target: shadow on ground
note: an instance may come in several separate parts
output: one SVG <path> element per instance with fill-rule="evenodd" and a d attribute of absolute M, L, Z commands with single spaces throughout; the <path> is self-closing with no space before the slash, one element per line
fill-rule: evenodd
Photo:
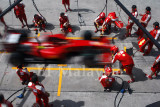
<path fill-rule="evenodd" d="M 133 47 L 135 47 L 138 51 L 139 49 L 138 42 L 132 42 Z"/>
<path fill-rule="evenodd" d="M 96 13 L 92 10 L 88 9 L 73 9 L 72 12 L 81 12 L 92 13 Z"/>
<path fill-rule="evenodd" d="M 49 23 L 47 23 L 46 26 L 46 30 L 53 30 L 55 28 L 53 24 Z"/>
<path fill-rule="evenodd" d="M 45 78 L 45 76 L 38 76 L 39 83 L 40 82 L 42 82 Z"/>
<path fill-rule="evenodd" d="M 72 25 L 72 29 L 74 34 L 76 31 L 80 31 L 80 27 L 76 25 Z"/>
<path fill-rule="evenodd" d="M 122 81 L 115 77 L 116 80 L 114 84 L 113 85 L 112 91 L 119 91 L 122 87 Z"/>
<path fill-rule="evenodd" d="M 133 76 L 134 74 L 135 80 L 136 82 L 141 81 L 146 81 L 148 79 L 145 77 L 145 73 L 141 70 L 143 69 L 141 69 L 134 67 L 132 71 L 133 71 Z"/>
<path fill-rule="evenodd" d="M 153 47 L 151 51 L 147 56 L 156 56 L 157 57 L 158 56 L 160 52 L 159 51 L 154 49 Z M 148 49 L 147 45 L 145 49 Z"/>
<path fill-rule="evenodd" d="M 49 23 L 46 23 L 46 28 L 44 29 L 49 30 L 53 30 L 55 28 L 53 24 Z M 29 24 L 29 26 L 28 24 L 29 28 L 37 28 L 39 27 L 35 27 L 34 24 Z"/>
<path fill-rule="evenodd" d="M 59 101 L 61 100 L 54 100 L 56 101 L 49 103 L 53 106 L 51 107 L 83 107 L 84 105 L 84 101 L 74 102 L 76 101 L 69 100 L 65 100 Z"/>
<path fill-rule="evenodd" d="M 17 33 L 30 33 L 31 31 L 25 28 L 22 29 L 20 28 L 17 29 L 10 27 L 7 29 L 7 32 L 11 33 L 9 32 L 14 33 L 12 32 Z"/>
<path fill-rule="evenodd" d="M 112 31 L 113 33 L 118 33 L 118 34 L 115 35 L 115 36 L 113 36 L 113 38 L 116 38 L 116 37 L 119 38 L 120 40 L 124 40 L 125 39 L 125 32 L 126 32 L 126 28 L 118 29 L 117 31 Z M 119 33 L 118 32 L 119 32 Z"/>
<path fill-rule="evenodd" d="M 160 101 L 156 101 L 158 102 L 155 102 L 146 106 L 147 107 L 160 107 Z"/>
<path fill-rule="evenodd" d="M 117 29 L 115 29 L 112 25 L 111 29 L 111 33 L 120 33 L 122 29 L 125 29 L 123 28 L 121 29 L 117 27 Z"/>

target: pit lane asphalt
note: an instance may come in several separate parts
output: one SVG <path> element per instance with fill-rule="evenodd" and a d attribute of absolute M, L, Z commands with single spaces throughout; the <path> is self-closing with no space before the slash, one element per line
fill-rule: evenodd
<path fill-rule="evenodd" d="M 49 91 L 51 95 L 49 99 L 49 103 L 53 103 L 54 107 L 59 107 L 64 104 L 67 107 L 102 107 L 106 106 L 113 107 L 115 95 L 116 97 L 116 89 L 109 93 L 104 93 L 101 85 L 98 80 L 98 77 L 101 75 L 102 71 L 63 71 L 62 78 L 60 96 L 57 96 L 59 84 L 59 80 L 60 70 L 45 70 L 41 76 L 41 70 L 31 70 L 39 75 L 47 91 Z M 133 70 L 133 74 L 134 74 L 137 82 L 130 84 L 131 88 L 134 90 L 132 95 L 127 94 L 126 92 L 119 107 L 159 107 L 160 103 L 160 92 L 159 77 L 152 80 L 148 80 L 144 77 L 144 73 L 148 74 L 151 72 L 150 68 L 154 61 L 156 57 L 159 53 L 156 47 L 154 46 L 152 51 L 149 56 L 142 56 L 143 53 L 137 52 L 134 58 L 135 66 Z M 71 0 L 71 8 L 74 10 L 71 12 L 67 12 L 70 22 L 73 26 L 75 30 L 75 35 L 70 34 L 67 36 L 74 37 L 80 37 L 82 30 L 90 30 L 94 31 L 93 21 L 102 9 L 106 0 L 98 1 L 100 0 L 83 0 L 79 1 L 79 6 L 80 12 L 84 19 L 86 26 L 79 26 L 78 19 L 77 11 L 76 0 Z M 8 64 L 7 59 L 11 53 L 0 53 L 0 88 L 0 92 L 4 94 L 6 99 L 13 93 L 17 90 L 23 87 L 20 82 L 18 77 L 15 72 L 15 69 L 12 69 L 12 65 Z M 47 20 L 50 24 L 50 28 L 54 34 L 60 32 L 58 19 L 60 12 L 64 11 L 64 7 L 61 3 L 61 0 L 54 0 L 54 2 L 51 0 L 35 0 L 36 4 L 43 16 L 45 16 Z M 156 20 L 160 22 L 160 15 L 157 14 L 160 8 L 159 6 L 160 4 L 159 0 L 154 0 L 154 2 L 151 0 L 123 0 L 123 4 L 130 10 L 130 8 L 133 4 L 137 5 L 139 13 L 144 13 L 145 6 L 151 6 L 152 10 L 152 18 L 147 28 L 148 30 L 152 30 L 152 23 Z M 115 45 L 119 46 L 120 50 L 124 49 L 125 45 L 127 48 L 134 47 L 134 53 L 137 48 L 137 37 L 130 37 L 126 39 L 122 37 L 125 33 L 125 26 L 121 31 L 111 33 L 109 36 L 112 37 L 116 35 L 117 40 L 114 40 Z M 24 99 L 17 99 L 12 103 L 16 107 L 30 107 L 35 102 L 35 98 L 33 94 L 29 92 L 27 92 Z M 10 27 L 17 28 L 21 28 L 21 23 L 15 17 L 12 11 L 4 17 L 6 22 Z M 26 12 L 29 24 L 33 23 L 32 22 L 33 14 L 37 13 L 33 6 L 32 2 L 27 0 L 23 0 L 23 2 L 26 6 Z M 117 15 L 118 13 L 117 8 L 113 0 L 108 0 L 108 12 L 116 11 Z M 83 65 L 74 64 L 72 65 L 62 66 L 62 68 L 83 68 Z M 125 13 L 121 10 L 121 20 L 127 23 L 127 17 Z M 42 64 L 33 64 L 28 67 L 42 68 L 46 65 Z M 6 1 L 2 0 L 0 6 L 4 9 L 8 5 Z M 60 68 L 56 65 L 50 64 L 46 68 Z M 126 81 L 130 78 L 126 75 L 119 75 Z M 9 100 L 11 101 L 15 97 L 21 93 L 19 92 Z M 118 62 L 112 68 L 119 68 Z M 121 81 L 117 80 L 120 85 Z M 137 25 L 133 26 L 137 29 Z M 99 32 L 95 35 L 99 36 Z M 35 37 L 33 30 L 32 33 Z M 135 31 L 133 28 L 133 34 Z M 50 32 L 49 29 L 46 31 Z M 41 36 L 43 33 L 41 31 Z M 0 46 L 2 50 L 3 48 Z M 121 97 L 121 95 L 117 98 Z"/>

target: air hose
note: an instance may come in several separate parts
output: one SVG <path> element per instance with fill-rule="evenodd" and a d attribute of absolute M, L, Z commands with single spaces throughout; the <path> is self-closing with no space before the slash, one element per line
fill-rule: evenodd
<path fill-rule="evenodd" d="M 125 89 L 123 89 L 124 85 L 124 81 L 121 77 L 115 76 L 117 78 L 121 79 L 122 83 L 120 90 L 118 91 L 114 101 L 114 107 L 119 107 L 119 105 L 124 95 Z M 117 106 L 116 105 L 116 101 L 118 96 L 120 92 L 122 93 L 122 97 L 120 99 Z"/>
<path fill-rule="evenodd" d="M 7 100 L 8 100 L 14 95 L 20 91 L 24 89 L 25 88 L 22 88 L 18 90 L 8 97 Z"/>

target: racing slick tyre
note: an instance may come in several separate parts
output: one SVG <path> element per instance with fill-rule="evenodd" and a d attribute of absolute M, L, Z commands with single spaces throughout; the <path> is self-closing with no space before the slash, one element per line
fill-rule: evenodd
<path fill-rule="evenodd" d="M 12 53 L 9 59 L 9 63 L 10 63 L 15 66 L 17 66 L 24 63 L 24 55 L 20 53 Z"/>
<path fill-rule="evenodd" d="M 86 30 L 85 32 L 84 30 L 83 36 L 84 40 L 92 40 L 92 36 L 93 36 L 92 32 L 88 30 Z"/>

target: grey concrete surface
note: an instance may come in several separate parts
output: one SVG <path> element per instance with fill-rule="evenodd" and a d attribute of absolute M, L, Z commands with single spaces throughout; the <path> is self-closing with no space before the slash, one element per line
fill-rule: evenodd
<path fill-rule="evenodd" d="M 41 70 L 31 70 L 39 75 L 42 82 L 46 89 L 51 95 L 48 101 L 53 104 L 54 107 L 61 107 L 61 105 L 65 105 L 65 107 L 114 107 L 114 100 L 117 92 L 120 88 L 121 84 L 121 80 L 117 79 L 117 83 L 114 88 L 112 92 L 104 92 L 102 87 L 97 78 L 103 73 L 100 71 L 63 71 L 61 90 L 61 95 L 57 97 L 57 93 L 59 84 L 59 79 L 60 71 L 56 70 L 45 70 L 41 76 L 40 74 Z M 137 52 L 133 58 L 135 63 L 135 68 L 134 66 L 133 72 L 136 82 L 130 84 L 130 86 L 133 90 L 133 93 L 130 95 L 126 92 L 120 104 L 120 107 L 160 107 L 160 87 L 159 83 L 160 75 L 152 80 L 148 80 L 144 75 L 145 73 L 150 74 L 151 70 L 150 69 L 156 57 L 159 53 L 158 49 L 154 45 L 152 51 L 148 56 L 142 56 L 143 53 Z M 83 18 L 87 26 L 79 26 L 78 15 L 77 0 L 70 0 L 72 12 L 68 12 L 66 13 L 68 16 L 75 32 L 74 35 L 69 33 L 67 36 L 72 37 L 78 37 L 82 35 L 83 30 L 95 30 L 93 23 L 94 20 L 104 7 L 106 0 L 78 0 L 79 6 L 79 11 Z M 13 93 L 21 88 L 23 88 L 17 75 L 16 74 L 15 69 L 12 69 L 13 66 L 8 63 L 8 59 L 11 53 L 0 53 L 0 92 L 4 94 L 5 98 L 7 98 Z M 58 18 L 60 13 L 64 11 L 64 7 L 61 3 L 61 0 L 34 0 L 37 6 L 42 15 L 46 18 L 49 25 L 47 32 L 50 32 L 50 29 L 54 34 L 60 32 Z M 127 49 L 133 47 L 133 53 L 138 49 L 137 44 L 137 38 L 134 34 L 132 37 L 124 38 L 125 30 L 126 25 L 128 16 L 117 6 L 113 0 L 108 0 L 108 8 L 107 13 L 115 11 L 119 17 L 119 18 L 124 24 L 124 28 L 116 32 L 114 31 L 109 35 L 104 35 L 111 37 L 116 37 L 112 43 L 116 44 L 122 51 L 126 45 Z M 150 6 L 152 9 L 152 18 L 148 25 L 147 30 L 152 30 L 152 24 L 155 20 L 160 22 L 160 14 L 158 14 L 160 9 L 160 0 L 120 0 L 125 5 L 127 9 L 131 10 L 131 5 L 136 4 L 138 8 L 138 13 L 144 13 L 145 6 Z M 25 95 L 25 99 L 17 99 L 13 101 L 13 107 L 31 107 L 35 100 L 35 96 L 29 90 Z M 26 7 L 25 9 L 29 25 L 32 24 L 33 15 L 37 13 L 32 3 L 32 0 L 22 0 Z M 17 18 L 16 20 L 13 10 L 4 16 L 7 25 L 13 28 L 21 28 L 21 24 Z M 0 2 L 0 6 L 3 10 L 9 6 L 9 1 L 1 0 Z M 65 68 L 83 68 L 83 65 L 76 64 L 72 64 L 62 67 Z M 42 68 L 46 65 L 42 64 L 30 64 L 28 67 Z M 118 76 L 122 78 L 126 81 L 130 78 L 127 75 L 123 74 Z M 46 68 L 58 68 L 57 64 L 49 64 Z M 19 92 L 8 100 L 11 101 L 22 92 Z M 113 66 L 113 68 L 119 68 L 119 64 L 117 61 Z M 137 26 L 135 24 L 132 33 L 133 33 L 137 30 Z M 117 105 L 121 96 L 121 92 L 117 99 Z M 30 36 L 35 36 L 35 32 L 31 31 L 32 35 Z M 0 45 L 0 50 L 3 49 L 2 42 Z M 3 32 L 3 28 L 1 24 L 0 31 Z M 99 36 L 99 32 L 94 36 Z M 41 31 L 41 35 L 45 34 Z M 142 17 L 138 16 L 139 20 Z M 15 0 L 11 0 L 12 3 Z M 35 28 L 31 28 L 32 31 Z"/>

